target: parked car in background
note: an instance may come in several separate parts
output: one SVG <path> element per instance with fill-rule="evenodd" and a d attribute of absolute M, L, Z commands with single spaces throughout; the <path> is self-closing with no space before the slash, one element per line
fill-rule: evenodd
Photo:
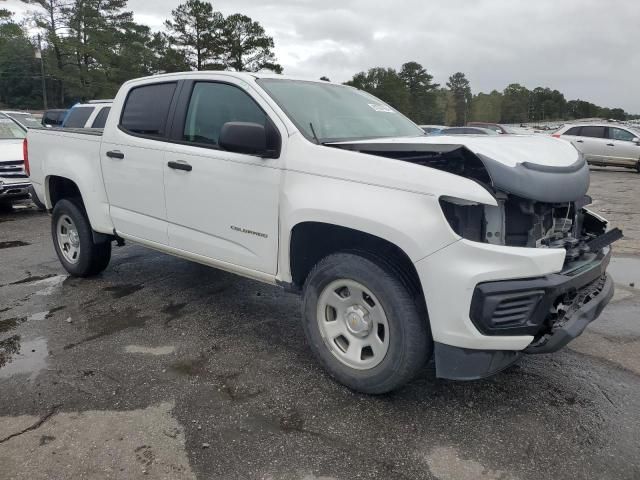
<path fill-rule="evenodd" d="M 2 113 L 13 120 L 21 126 L 26 129 L 33 128 L 41 128 L 42 126 L 41 120 L 35 116 L 27 112 L 5 111 L 1 111 L 0 113 Z"/>
<path fill-rule="evenodd" d="M 384 393 L 399 387 L 417 375 L 432 355 L 438 377 L 473 380 L 499 372 L 526 353 L 550 353 L 563 347 L 599 315 L 614 293 L 612 278 L 606 274 L 612 243 L 622 235 L 617 229 L 607 231 L 607 221 L 583 208 L 588 204 L 589 168 L 580 154 L 568 143 L 550 137 L 485 134 L 456 137 L 426 136 L 413 122 L 372 95 L 344 85 L 267 74 L 207 71 L 169 74 L 128 81 L 120 89 L 104 129 L 31 129 L 28 135 L 29 169 L 38 196 L 52 211 L 52 241 L 63 267 L 75 277 L 95 276 L 109 265 L 112 243 L 129 241 L 303 294 L 303 331 L 319 362 L 337 379 L 360 393 Z"/>
<path fill-rule="evenodd" d="M 601 166 L 611 166 L 631 168 L 640 173 L 640 131 L 624 125 L 605 123 L 587 123 L 577 125 L 573 124 L 565 125 L 551 136 L 568 141 L 576 147 L 590 164 Z"/>
<path fill-rule="evenodd" d="M 108 115 L 112 105 L 112 100 L 96 100 L 83 104 L 77 104 L 71 108 L 62 125 L 63 128 L 104 128 Z"/>
<path fill-rule="evenodd" d="M 51 127 L 60 127 L 62 124 L 68 112 L 68 109 L 52 109 L 44 112 L 41 123 L 42 123 L 42 126 L 50 128 Z"/>
<path fill-rule="evenodd" d="M 0 209 L 10 208 L 13 203 L 24 200 L 29 199 L 31 184 L 26 173 L 24 160 L 25 150 L 23 145 L 27 130 L 11 118 L 4 114 L 0 113 Z"/>
<path fill-rule="evenodd" d="M 420 128 L 428 135 L 439 135 L 442 130 L 447 128 L 446 126 L 438 125 L 419 125 Z"/>
<path fill-rule="evenodd" d="M 509 127 L 502 125 L 494 123 L 482 122 L 468 122 L 467 125 L 469 127 L 476 127 L 488 129 L 494 131 L 499 134 L 509 134 L 513 133 Z"/>
<path fill-rule="evenodd" d="M 439 132 L 439 135 L 499 135 L 496 131 L 489 129 L 477 127 L 450 127 L 444 129 Z"/>

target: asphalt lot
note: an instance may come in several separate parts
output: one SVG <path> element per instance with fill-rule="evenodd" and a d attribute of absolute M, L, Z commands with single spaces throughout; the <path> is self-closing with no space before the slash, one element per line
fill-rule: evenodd
<path fill-rule="evenodd" d="M 118 478 L 215 479 L 452 479 L 459 480 L 569 478 L 640 479 L 640 175 L 624 170 L 593 170 L 591 195 L 595 198 L 594 208 L 625 229 L 626 238 L 618 244 L 611 269 L 617 283 L 617 295 L 598 321 L 568 348 L 558 354 L 530 357 L 491 379 L 461 384 L 435 379 L 432 367 L 402 391 L 382 397 L 360 396 L 333 382 L 316 364 L 305 345 L 300 324 L 299 298 L 268 286 L 131 245 L 115 249 L 111 265 L 103 275 L 89 280 L 68 278 L 58 262 L 50 240 L 48 216 L 26 207 L 0 216 L 0 479 Z"/>

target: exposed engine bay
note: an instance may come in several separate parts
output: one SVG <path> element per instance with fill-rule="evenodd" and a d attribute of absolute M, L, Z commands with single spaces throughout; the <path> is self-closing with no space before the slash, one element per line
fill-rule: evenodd
<path fill-rule="evenodd" d="M 536 248 L 564 248 L 566 252 L 565 266 L 585 258 L 623 236 L 619 229 L 611 230 L 603 240 L 608 222 L 583 208 L 592 202 L 586 194 L 589 186 L 589 169 L 582 157 L 573 165 L 566 167 L 544 166 L 525 162 L 512 167 L 507 166 L 482 155 L 477 155 L 462 145 L 379 143 L 339 143 L 331 146 L 404 161 L 444 171 L 476 181 L 489 191 L 498 203 L 498 207 L 477 204 L 461 199 L 446 197 L 440 197 L 441 207 L 452 229 L 463 238 L 474 241 L 500 245 Z"/>

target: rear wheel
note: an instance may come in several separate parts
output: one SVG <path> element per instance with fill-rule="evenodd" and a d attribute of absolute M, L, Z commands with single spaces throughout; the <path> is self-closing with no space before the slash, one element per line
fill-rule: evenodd
<path fill-rule="evenodd" d="M 73 276 L 84 277 L 95 275 L 104 270 L 109 264 L 111 253 L 111 242 L 94 243 L 91 227 L 81 202 L 77 200 L 63 199 L 56 203 L 52 216 L 52 236 L 55 249 L 59 259 L 65 269 Z"/>
<path fill-rule="evenodd" d="M 637 173 L 640 173 L 640 160 L 638 160 L 636 164 L 636 169 Z"/>
<path fill-rule="evenodd" d="M 337 380 L 356 391 L 372 394 L 381 394 L 398 388 L 414 378 L 430 357 L 433 349 L 425 308 L 402 279 L 382 262 L 378 262 L 371 258 L 350 253 L 337 253 L 329 256 L 319 262 L 310 274 L 305 284 L 303 307 L 303 325 L 305 334 L 313 352 L 327 371 Z"/>

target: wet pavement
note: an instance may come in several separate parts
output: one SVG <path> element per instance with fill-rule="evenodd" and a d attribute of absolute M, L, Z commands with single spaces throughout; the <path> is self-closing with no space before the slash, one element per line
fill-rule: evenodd
<path fill-rule="evenodd" d="M 115 249 L 112 263 L 104 274 L 94 279 L 69 279 L 58 263 L 50 240 L 49 217 L 28 208 L 0 215 L 0 479 L 68 478 L 267 479 L 526 479 L 557 478 L 640 479 L 640 255 L 640 176 L 625 170 L 607 170 L 593 172 L 592 187 L 596 210 L 622 223 L 627 236 L 617 249 L 610 268 L 617 282 L 617 294 L 600 319 L 566 349 L 554 355 L 532 356 L 489 380 L 465 383 L 436 380 L 432 366 L 404 390 L 378 398 L 356 394 L 332 381 L 313 360 L 302 338 L 299 298 L 281 290 L 131 245 Z"/>

